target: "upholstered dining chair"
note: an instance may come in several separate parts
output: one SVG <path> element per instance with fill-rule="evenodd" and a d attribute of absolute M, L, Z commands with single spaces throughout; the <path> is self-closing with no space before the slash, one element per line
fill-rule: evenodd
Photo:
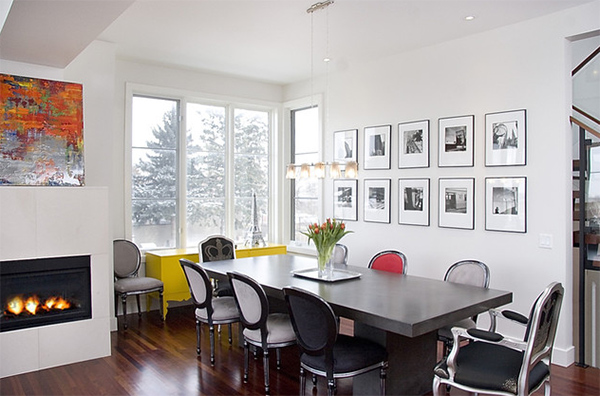
<path fill-rule="evenodd" d="M 444 280 L 448 282 L 485 288 L 489 288 L 490 276 L 490 272 L 488 266 L 482 262 L 477 260 L 461 260 L 451 265 L 445 273 Z M 438 340 L 443 341 L 443 356 L 446 356 L 453 342 L 452 327 L 460 327 L 468 329 L 476 327 L 477 315 L 464 319 L 451 325 L 441 328 L 438 332 Z"/>
<path fill-rule="evenodd" d="M 353 337 L 339 334 L 338 322 L 330 305 L 318 295 L 295 287 L 285 287 L 283 291 L 300 350 L 300 393 L 305 394 L 305 383 L 306 371 L 316 375 L 326 377 L 327 383 L 328 395 L 334 395 L 335 379 L 351 377 L 374 370 L 380 370 L 381 385 L 381 394 L 385 394 L 385 387 L 386 373 L 388 365 L 386 348 L 372 341 L 359 337 Z"/>
<path fill-rule="evenodd" d="M 249 345 L 261 348 L 263 352 L 264 379 L 265 393 L 269 394 L 269 349 L 276 349 L 277 369 L 281 366 L 280 348 L 296 345 L 296 337 L 290 321 L 289 315 L 284 313 L 269 313 L 269 304 L 267 296 L 261 285 L 249 276 L 236 272 L 230 272 L 228 276 L 240 314 L 240 319 L 243 327 L 244 349 L 244 382 L 248 382 L 249 364 Z"/>
<path fill-rule="evenodd" d="M 163 317 L 163 293 L 164 287 L 163 282 L 155 278 L 149 277 L 140 277 L 138 273 L 141 263 L 141 253 L 136 244 L 128 240 L 122 239 L 113 240 L 114 283 L 115 303 L 115 316 L 117 312 L 119 296 L 122 302 L 123 320 L 123 325 L 124 329 L 128 329 L 127 318 L 127 297 L 135 295 L 137 302 L 138 314 L 141 318 L 140 295 L 155 292 L 159 293 L 159 308 L 161 320 Z"/>
<path fill-rule="evenodd" d="M 214 325 L 227 324 L 229 329 L 229 343 L 232 343 L 231 323 L 239 322 L 240 316 L 233 296 L 213 297 L 212 285 L 209 277 L 207 273 L 201 265 L 185 259 L 179 259 L 180 263 L 188 283 L 192 299 L 195 306 L 196 329 L 197 341 L 197 354 L 201 353 L 201 323 L 208 324 L 210 337 L 210 360 L 212 365 L 214 365 L 215 359 L 214 352 L 215 348 L 214 333 Z"/>
<path fill-rule="evenodd" d="M 407 259 L 405 255 L 401 252 L 397 250 L 383 250 L 374 255 L 371 259 L 369 263 L 368 268 L 404 274 L 408 273 L 407 272 Z"/>
<path fill-rule="evenodd" d="M 348 250 L 347 246 L 343 244 L 338 243 L 334 246 L 333 255 L 333 263 L 336 264 L 340 264 L 347 265 L 348 257 Z"/>
<path fill-rule="evenodd" d="M 201 241 L 198 245 L 199 256 L 200 262 L 210 262 L 231 259 L 235 259 L 235 244 L 233 240 L 222 235 L 212 235 Z M 213 289 L 216 296 L 233 296 L 231 287 L 227 282 L 212 280 L 213 284 Z"/>
<path fill-rule="evenodd" d="M 525 340 L 510 338 L 497 333 L 478 329 L 464 329 L 457 327 L 452 329 L 454 340 L 452 349 L 448 357 L 443 359 L 434 369 L 433 392 L 435 396 L 441 395 L 443 385 L 459 388 L 467 392 L 500 395 L 516 395 L 521 396 L 530 395 L 544 385 L 545 396 L 550 396 L 551 392 L 550 374 L 552 353 L 564 291 L 560 283 L 552 282 L 538 297 L 532 307 L 528 322 Z M 472 341 L 463 346 L 460 342 L 463 338 Z"/>

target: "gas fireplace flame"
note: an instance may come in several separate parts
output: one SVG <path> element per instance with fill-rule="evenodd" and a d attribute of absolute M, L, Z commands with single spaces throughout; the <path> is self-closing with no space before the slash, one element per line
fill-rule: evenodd
<path fill-rule="evenodd" d="M 37 315 L 43 312 L 58 311 L 71 308 L 72 304 L 63 298 L 58 296 L 51 297 L 42 302 L 41 303 L 38 296 L 33 295 L 28 297 L 20 296 L 16 296 L 10 299 L 7 303 L 5 310 L 7 312 L 17 316 L 23 314 Z"/>

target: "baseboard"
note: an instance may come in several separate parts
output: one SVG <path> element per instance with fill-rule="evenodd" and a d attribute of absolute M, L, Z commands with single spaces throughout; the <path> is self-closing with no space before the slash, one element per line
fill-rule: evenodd
<path fill-rule="evenodd" d="M 571 346 L 566 349 L 561 349 L 554 346 L 552 358 L 552 363 L 563 367 L 567 367 L 571 365 L 575 362 L 575 346 Z"/>

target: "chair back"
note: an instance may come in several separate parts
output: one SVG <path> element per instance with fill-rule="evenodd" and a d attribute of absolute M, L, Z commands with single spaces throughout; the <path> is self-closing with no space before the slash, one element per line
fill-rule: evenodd
<path fill-rule="evenodd" d="M 269 305 L 267 296 L 262 286 L 249 276 L 236 272 L 231 272 L 227 274 L 232 287 L 234 297 L 239 309 L 241 322 L 244 327 L 253 330 L 260 329 L 266 340 L 266 324 L 269 312 Z"/>
<path fill-rule="evenodd" d="M 348 255 L 348 249 L 346 245 L 341 244 L 337 243 L 334 248 L 332 257 L 334 265 L 335 264 L 340 264 L 347 265 Z"/>
<path fill-rule="evenodd" d="M 333 346 L 337 338 L 338 330 L 338 322 L 332 309 L 328 303 L 319 296 L 307 291 L 293 287 L 285 287 L 283 291 L 286 303 L 294 331 L 296 335 L 298 344 L 302 353 L 315 356 L 325 355 L 325 360 L 327 367 L 333 367 Z"/>
<path fill-rule="evenodd" d="M 553 282 L 539 295 L 532 309 L 527 328 L 528 339 L 524 355 L 524 365 L 521 370 L 519 377 L 519 387 L 527 394 L 528 381 L 529 373 L 540 361 L 544 361 L 547 367 L 550 368 L 551 358 L 564 292 L 562 285 L 557 282 Z"/>
<path fill-rule="evenodd" d="M 197 308 L 206 308 L 211 318 L 212 314 L 212 288 L 209 276 L 201 265 L 186 259 L 180 259 L 180 264 L 185 275 L 190 291 L 191 296 L 194 303 Z"/>
<path fill-rule="evenodd" d="M 121 239 L 113 240 L 113 249 L 114 271 L 116 278 L 120 278 L 135 277 L 140 267 L 141 261 L 141 253 L 136 244 L 128 240 Z"/>
<path fill-rule="evenodd" d="M 395 250 L 385 250 L 378 253 L 372 257 L 369 263 L 369 268 L 402 274 L 406 274 L 407 270 L 407 261 L 406 257 L 402 252 Z"/>
<path fill-rule="evenodd" d="M 482 262 L 475 260 L 461 260 L 450 266 L 444 277 L 444 281 L 487 288 L 489 287 L 490 273 L 488 266 Z"/>
<path fill-rule="evenodd" d="M 233 240 L 221 235 L 213 235 L 200 242 L 198 246 L 199 256 L 201 262 L 209 262 L 230 259 L 235 259 L 235 245 Z"/>

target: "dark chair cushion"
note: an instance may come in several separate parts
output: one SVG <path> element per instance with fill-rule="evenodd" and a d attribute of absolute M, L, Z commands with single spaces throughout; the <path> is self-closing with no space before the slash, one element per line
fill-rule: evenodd
<path fill-rule="evenodd" d="M 456 383 L 476 388 L 508 392 L 517 394 L 517 381 L 524 353 L 506 347 L 480 342 L 473 342 L 461 348 L 457 359 L 457 371 L 454 379 Z M 548 366 L 540 361 L 530 372 L 529 383 L 529 390 L 536 388 L 549 374 Z M 435 367 L 435 374 L 442 378 L 449 378 L 445 359 Z"/>
<path fill-rule="evenodd" d="M 387 360 L 387 352 L 384 347 L 369 340 L 358 337 L 352 337 L 343 335 L 339 335 L 334 346 L 333 352 L 334 356 L 334 373 L 345 373 L 355 371 L 378 363 Z M 301 362 L 308 366 L 321 371 L 326 371 L 324 355 L 316 356 L 311 356 L 307 354 L 302 354 L 301 358 Z"/>

